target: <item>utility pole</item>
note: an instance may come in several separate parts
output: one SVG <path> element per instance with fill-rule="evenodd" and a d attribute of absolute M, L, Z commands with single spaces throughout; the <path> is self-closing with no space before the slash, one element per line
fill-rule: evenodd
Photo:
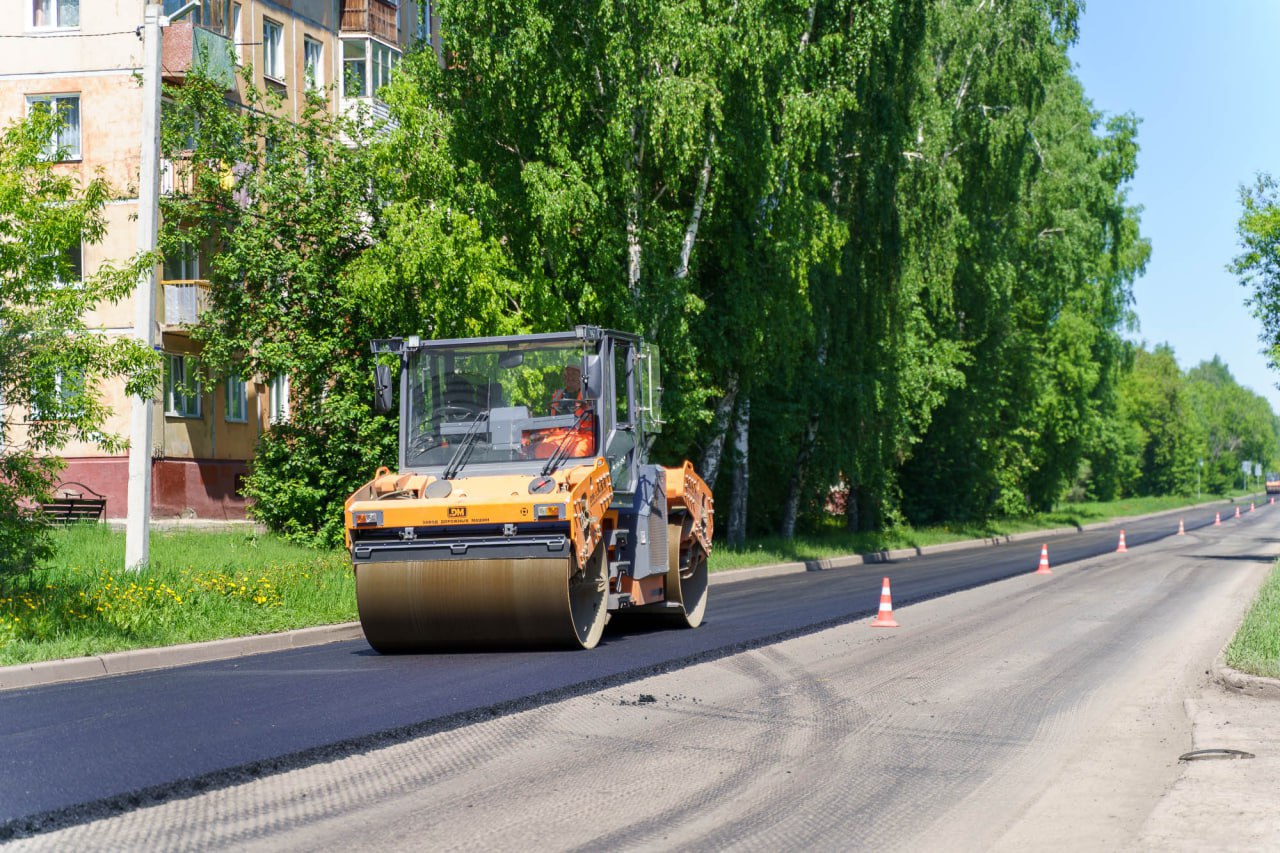
<path fill-rule="evenodd" d="M 138 206 L 138 249 L 145 254 L 155 252 L 158 242 L 159 196 L 159 160 L 161 92 L 162 28 L 168 21 L 164 19 L 162 5 L 152 3 L 145 7 L 142 31 L 143 49 L 142 76 L 143 82 L 142 128 Z M 133 397 L 130 439 L 125 570 L 137 570 L 148 565 L 152 483 L 153 410 L 154 398 Z M 139 279 L 135 300 L 134 335 L 148 350 L 156 347 L 155 315 L 156 311 L 156 267 L 150 263 Z"/>
<path fill-rule="evenodd" d="M 143 45 L 142 76 L 143 92 L 138 209 L 138 247 L 140 252 L 151 253 L 157 249 L 159 218 L 159 169 L 162 59 L 162 29 L 200 6 L 200 0 L 193 0 L 169 16 L 163 15 L 163 5 L 156 3 L 146 4 L 141 34 Z M 134 397 L 132 403 L 127 510 L 125 570 L 135 570 L 148 565 L 152 485 L 151 466 L 154 399 Z M 148 349 L 156 349 L 156 266 L 152 263 L 139 278 L 135 299 L 134 335 Z"/>

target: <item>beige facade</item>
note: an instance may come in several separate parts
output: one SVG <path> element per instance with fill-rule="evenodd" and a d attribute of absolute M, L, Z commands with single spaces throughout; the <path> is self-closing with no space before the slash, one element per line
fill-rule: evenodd
<path fill-rule="evenodd" d="M 0 0 L 0 124 L 25 114 L 35 102 L 56 103 L 68 118 L 61 145 L 69 150 L 62 167 L 86 180 L 101 173 L 117 195 L 105 212 L 109 226 L 103 242 L 82 248 L 82 269 L 89 274 L 105 261 L 129 258 L 139 245 L 137 188 L 142 140 L 141 41 L 138 35 L 146 4 L 141 0 Z M 285 115 L 298 116 L 306 89 L 324 91 L 334 112 L 365 102 L 377 110 L 376 88 L 387 79 L 403 51 L 428 34 L 420 4 L 403 0 L 201 0 L 197 9 L 164 29 L 163 74 L 166 83 L 180 83 L 197 57 L 235 55 L 223 64 L 252 67 L 254 85 L 280 93 Z M 243 382 L 223 380 L 188 397 L 167 387 L 155 409 L 153 460 L 153 511 L 156 515 L 243 518 L 245 506 L 238 487 L 259 438 L 273 417 L 287 416 L 287 380 Z M 171 373 L 191 369 L 198 352 L 187 331 L 209 296 L 202 277 L 208 258 L 169 259 L 159 272 L 155 335 Z M 91 445 L 70 445 L 61 454 L 69 462 L 63 479 L 77 481 L 108 497 L 107 518 L 124 518 L 127 502 L 127 456 L 108 456 Z M 133 335 L 134 305 L 128 300 L 98 307 L 85 319 L 104 334 Z M 102 389 L 113 413 L 106 430 L 128 436 L 131 405 L 121 385 Z M 177 171 L 161 163 L 161 191 L 170 191 Z M 177 12 L 186 2 L 164 0 L 165 12 Z M 234 94 L 242 100 L 245 84 L 236 77 Z"/>

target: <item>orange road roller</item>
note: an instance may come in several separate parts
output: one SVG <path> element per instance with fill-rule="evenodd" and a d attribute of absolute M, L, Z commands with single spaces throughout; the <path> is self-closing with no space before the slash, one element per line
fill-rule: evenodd
<path fill-rule="evenodd" d="M 494 647 L 595 647 L 611 613 L 623 613 L 691 628 L 702 623 L 707 601 L 707 561 L 713 534 L 713 494 L 688 461 L 673 469 L 647 462 L 648 447 L 661 426 L 659 353 L 637 335 L 581 325 L 571 332 L 453 340 L 391 339 L 375 341 L 377 408 L 390 412 L 395 401 L 397 370 L 400 422 L 398 471 L 382 468 L 345 502 L 346 537 L 354 568 L 360 623 L 370 645 L 381 652 Z"/>

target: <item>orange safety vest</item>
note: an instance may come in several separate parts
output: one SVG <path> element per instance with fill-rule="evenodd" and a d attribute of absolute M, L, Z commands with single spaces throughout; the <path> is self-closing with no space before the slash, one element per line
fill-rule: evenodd
<path fill-rule="evenodd" d="M 568 440 L 569 455 L 576 457 L 591 455 L 594 451 L 594 429 L 595 423 L 594 414 L 588 414 L 576 427 L 576 436 Z M 589 407 L 583 400 L 582 388 L 577 393 L 577 397 L 572 406 L 572 412 L 565 411 L 571 407 L 566 401 L 566 389 L 560 388 L 553 393 L 551 404 L 552 414 L 570 414 L 581 415 L 585 412 L 590 412 Z M 534 454 L 540 458 L 551 453 L 542 450 L 542 447 L 548 447 L 557 443 L 567 430 L 558 429 L 550 432 L 544 439 L 542 445 Z"/>

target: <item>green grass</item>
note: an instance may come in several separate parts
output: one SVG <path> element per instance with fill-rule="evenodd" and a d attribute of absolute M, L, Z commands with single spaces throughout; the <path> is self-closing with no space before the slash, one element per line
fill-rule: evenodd
<path fill-rule="evenodd" d="M 0 577 L 0 666 L 271 632 L 355 620 L 356 612 L 353 576 L 345 550 L 316 551 L 248 530 L 152 532 L 150 568 L 140 573 L 123 572 L 124 533 L 88 523 L 55 532 L 56 556 L 46 565 L 22 577 Z M 985 524 L 896 529 L 879 533 L 848 534 L 835 519 L 827 530 L 788 541 L 773 537 L 749 539 L 745 547 L 732 549 L 718 542 L 709 560 L 712 571 L 934 545 L 946 542 L 1004 536 L 1026 531 L 1076 526 L 1196 504 L 1187 498 L 1132 499 L 1108 504 L 1073 504 L 1036 517 Z"/>
<path fill-rule="evenodd" d="M 1280 562 L 1272 569 L 1258 596 L 1226 651 L 1226 663 L 1232 668 L 1255 675 L 1280 678 Z"/>
<path fill-rule="evenodd" d="M 321 552 L 293 545 L 278 538 L 245 531 L 152 532 L 150 567 L 142 572 L 124 572 L 124 534 L 99 525 L 84 524 L 55 532 L 57 555 L 49 564 L 21 577 L 0 577 L 0 665 L 73 657 L 131 649 L 280 631 L 294 628 L 348 621 L 356 618 L 354 587 L 349 561 L 344 551 Z"/>

